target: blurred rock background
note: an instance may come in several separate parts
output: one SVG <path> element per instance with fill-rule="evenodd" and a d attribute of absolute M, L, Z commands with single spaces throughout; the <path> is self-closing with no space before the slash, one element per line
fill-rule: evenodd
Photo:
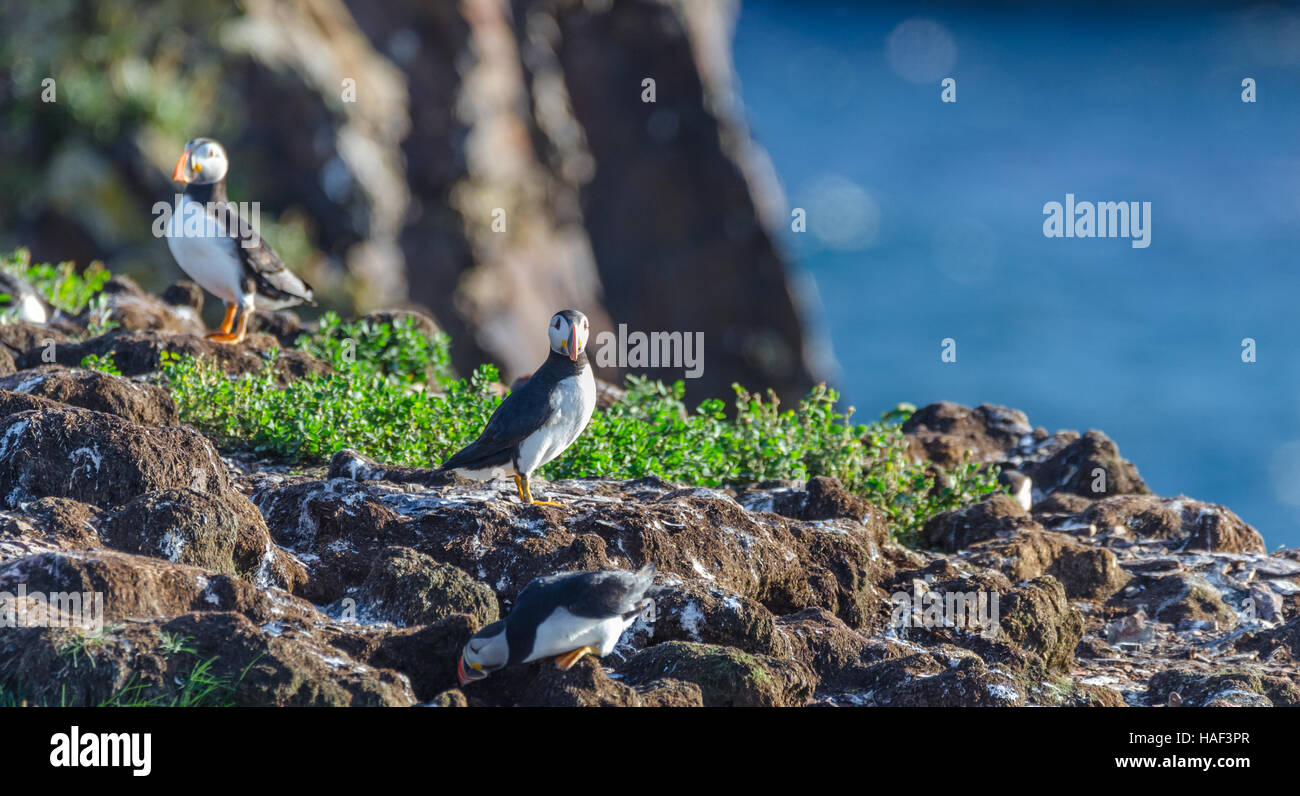
<path fill-rule="evenodd" d="M 224 141 L 232 159 L 231 200 L 262 202 L 260 228 L 290 265 L 316 285 L 324 307 L 350 313 L 400 305 L 427 310 L 452 335 L 457 368 L 495 361 L 509 378 L 531 371 L 546 350 L 541 328 L 555 309 L 572 306 L 591 316 L 594 335 L 623 323 L 631 330 L 705 332 L 704 377 L 687 383 L 690 399 L 729 395 L 731 382 L 774 389 L 786 400 L 802 395 L 814 380 L 798 305 L 774 231 L 788 218 L 775 173 L 743 127 L 729 50 L 738 5 L 730 0 L 501 0 L 350 2 L 339 0 L 166 0 L 155 2 L 51 0 L 3 5 L 0 25 L 0 248 L 28 245 L 35 260 L 101 260 L 155 292 L 183 275 L 151 230 L 153 204 L 174 198 L 169 173 L 184 142 L 202 134 Z M 655 80 L 655 102 L 642 102 L 645 78 Z M 673 380 L 683 371 L 666 368 L 649 374 Z M 505 231 L 492 228 L 496 210 L 504 210 Z M 205 314 L 221 314 L 210 298 Z"/>

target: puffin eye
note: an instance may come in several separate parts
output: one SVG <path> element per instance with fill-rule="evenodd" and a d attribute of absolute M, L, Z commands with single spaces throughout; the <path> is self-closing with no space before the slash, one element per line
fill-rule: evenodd
<path fill-rule="evenodd" d="M 558 316 L 556 316 L 554 326 L 557 330 L 561 328 L 561 318 Z"/>

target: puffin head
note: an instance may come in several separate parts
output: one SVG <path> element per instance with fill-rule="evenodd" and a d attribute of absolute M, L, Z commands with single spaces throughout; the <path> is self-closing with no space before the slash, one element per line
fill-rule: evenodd
<path fill-rule="evenodd" d="M 457 673 L 459 684 L 463 686 L 471 682 L 485 678 L 491 673 L 505 667 L 509 654 L 505 622 L 497 621 L 486 626 L 471 637 L 458 660 Z"/>
<path fill-rule="evenodd" d="M 211 138 L 197 138 L 187 143 L 183 152 L 178 160 L 172 176 L 173 180 L 182 183 L 208 184 L 219 182 L 225 178 L 228 170 L 228 161 L 226 153 L 221 144 Z"/>
<path fill-rule="evenodd" d="M 563 355 L 574 361 L 584 352 L 588 341 L 589 325 L 587 317 L 582 313 L 575 310 L 563 310 L 552 316 L 548 330 L 550 350 Z"/>

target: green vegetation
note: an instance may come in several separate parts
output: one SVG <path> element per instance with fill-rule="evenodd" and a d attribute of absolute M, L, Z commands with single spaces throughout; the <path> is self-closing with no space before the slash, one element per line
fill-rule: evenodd
<path fill-rule="evenodd" d="M 88 306 L 112 275 L 100 262 L 93 262 L 79 273 L 72 262 L 65 262 L 54 265 L 47 263 L 32 264 L 30 260 L 30 252 L 24 248 L 20 248 L 0 258 L 0 268 L 9 273 L 26 281 L 43 294 L 52 305 L 70 315 L 76 315 Z"/>
<path fill-rule="evenodd" d="M 913 409 L 902 405 L 874 424 L 852 424 L 852 410 L 837 412 L 838 393 L 820 385 L 794 409 L 782 410 L 774 395 L 760 396 L 736 387 L 736 417 L 729 420 L 723 400 L 707 400 L 693 413 L 687 412 L 682 382 L 670 386 L 633 377 L 625 399 L 595 413 L 590 427 L 562 457 L 544 468 L 541 474 L 550 479 L 592 476 L 632 478 L 654 475 L 673 481 L 715 486 L 771 479 L 803 479 L 818 475 L 832 476 L 885 511 L 897 536 L 910 539 L 930 516 L 974 501 L 996 489 L 995 474 L 970 463 L 948 473 L 951 486 L 936 491 L 934 474 L 912 460 L 899 425 Z M 340 374 L 302 379 L 283 387 L 277 385 L 273 361 L 256 375 L 232 380 L 210 363 L 187 357 L 164 355 L 162 373 L 183 419 L 229 447 L 314 463 L 347 446 L 391 464 L 434 466 L 474 439 L 501 400 L 493 390 L 497 370 L 484 364 L 468 379 L 450 378 L 445 336 L 429 342 L 413 325 L 343 324 L 328 316 L 320 334 L 299 339 L 300 347 L 331 363 Z"/>
<path fill-rule="evenodd" d="M 427 336 L 413 317 L 393 323 L 343 322 L 335 313 L 325 313 L 316 333 L 299 337 L 296 347 L 330 364 L 336 373 L 299 379 L 283 387 L 276 376 L 275 352 L 259 373 L 232 380 L 210 362 L 164 352 L 160 381 L 169 388 L 183 420 L 214 438 L 221 446 L 304 463 L 318 463 L 345 446 L 391 464 L 434 466 L 476 437 L 501 400 L 494 387 L 499 377 L 493 365 L 481 365 L 467 380 L 453 377 L 445 334 Z M 595 413 L 590 427 L 564 455 L 541 470 L 548 479 L 587 477 L 634 478 L 652 475 L 688 484 L 718 486 L 772 479 L 804 479 L 819 475 L 832 476 L 885 511 L 895 535 L 911 543 L 928 517 L 975 501 L 997 489 L 995 473 L 970 462 L 949 471 L 941 489 L 930 467 L 913 461 L 900 426 L 916 408 L 903 403 L 869 425 L 852 423 L 853 409 L 838 411 L 838 393 L 819 385 L 793 409 L 783 409 L 774 394 L 760 395 L 735 386 L 735 417 L 728 418 L 724 400 L 706 400 L 692 413 L 684 403 L 684 383 L 669 385 L 631 377 L 625 399 Z M 96 264 L 79 275 L 70 263 L 32 265 L 27 251 L 20 249 L 0 261 L 0 266 L 32 282 L 66 312 L 93 306 L 109 273 Z M 81 366 L 118 374 L 112 359 L 87 356 Z"/>

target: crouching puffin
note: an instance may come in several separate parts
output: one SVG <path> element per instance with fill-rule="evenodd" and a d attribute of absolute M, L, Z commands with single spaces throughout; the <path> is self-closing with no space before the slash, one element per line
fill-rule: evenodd
<path fill-rule="evenodd" d="M 557 506 L 557 502 L 533 500 L 528 479 L 532 472 L 558 456 L 573 443 L 589 423 L 596 404 L 596 391 L 594 375 L 586 354 L 589 326 L 587 317 L 576 310 L 564 310 L 552 316 L 548 328 L 550 353 L 547 359 L 520 387 L 509 394 L 493 413 L 480 437 L 444 462 L 438 472 L 452 472 L 479 480 L 496 478 L 511 471 L 521 500 L 527 504 Z"/>
<path fill-rule="evenodd" d="M 312 288 L 286 268 L 278 254 L 238 215 L 236 207 L 228 202 L 226 191 L 228 160 L 222 144 L 208 138 L 197 138 L 187 143 L 175 167 L 172 179 L 187 186 L 170 221 L 167 232 L 169 248 L 180 267 L 201 286 L 225 303 L 225 316 L 217 332 L 205 336 L 217 342 L 236 344 L 244 339 L 249 318 L 256 306 L 266 309 L 281 309 L 304 303 L 314 304 Z"/>
<path fill-rule="evenodd" d="M 462 687 L 507 666 L 555 656 L 557 669 L 568 670 L 587 653 L 602 657 L 613 650 L 622 634 L 639 616 L 652 614 L 654 602 L 645 596 L 656 572 L 652 562 L 638 571 L 608 570 L 564 573 L 538 578 L 529 583 L 518 596 L 514 608 L 506 619 L 489 624 L 469 639 L 458 661 L 457 676 Z"/>

